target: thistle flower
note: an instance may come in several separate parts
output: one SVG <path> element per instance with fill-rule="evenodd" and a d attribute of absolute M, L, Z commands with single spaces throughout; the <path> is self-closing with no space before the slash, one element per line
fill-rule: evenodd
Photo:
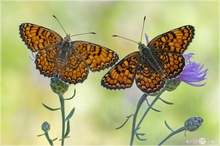
<path fill-rule="evenodd" d="M 203 86 L 206 84 L 204 83 L 198 83 L 205 80 L 207 78 L 205 78 L 207 74 L 208 69 L 203 69 L 204 65 L 202 64 L 197 63 L 195 62 L 191 62 L 190 60 L 193 55 L 195 54 L 192 53 L 188 53 L 190 54 L 184 54 L 185 62 L 186 62 L 186 66 L 184 67 L 183 71 L 177 78 L 177 79 L 186 83 L 192 86 L 199 87 Z"/>

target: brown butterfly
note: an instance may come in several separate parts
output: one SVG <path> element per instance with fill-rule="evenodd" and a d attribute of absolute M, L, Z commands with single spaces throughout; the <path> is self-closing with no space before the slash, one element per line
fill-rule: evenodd
<path fill-rule="evenodd" d="M 22 23 L 19 27 L 20 35 L 22 39 L 28 47 L 32 52 L 37 52 L 35 60 L 36 67 L 44 76 L 51 77 L 58 76 L 62 81 L 67 82 L 71 84 L 75 84 L 83 81 L 88 77 L 89 69 L 92 71 L 99 71 L 109 67 L 116 63 L 119 57 L 115 52 L 107 48 L 100 45 L 84 41 L 71 41 L 69 34 L 66 34 L 66 37 L 62 38 L 59 34 L 54 31 L 39 25 L 28 23 Z"/>
<path fill-rule="evenodd" d="M 185 60 L 183 56 L 184 51 L 186 50 L 189 44 L 192 40 L 194 36 L 194 27 L 190 25 L 187 25 L 180 27 L 159 35 L 150 41 L 146 46 L 139 41 L 138 46 L 139 51 L 134 52 L 128 55 L 124 58 L 118 63 L 108 72 L 104 76 L 101 81 L 101 85 L 109 89 L 123 89 L 131 87 L 135 79 L 138 88 L 142 91 L 146 93 L 151 94 L 155 93 L 159 91 L 163 88 L 166 83 L 166 80 L 176 78 L 182 72 L 185 65 Z"/>

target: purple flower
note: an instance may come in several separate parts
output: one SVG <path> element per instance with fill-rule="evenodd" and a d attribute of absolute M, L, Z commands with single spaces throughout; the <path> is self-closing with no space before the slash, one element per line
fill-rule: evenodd
<path fill-rule="evenodd" d="M 177 79 L 184 82 L 188 84 L 196 87 L 200 87 L 205 85 L 205 83 L 201 84 L 202 83 L 197 83 L 200 82 L 206 79 L 205 77 L 206 77 L 208 69 L 205 69 L 203 70 L 204 65 L 202 64 L 197 63 L 195 62 L 191 62 L 190 59 L 194 54 L 192 53 L 188 53 L 190 54 L 184 54 L 185 61 L 186 65 L 183 70 L 181 74 L 177 77 Z"/>

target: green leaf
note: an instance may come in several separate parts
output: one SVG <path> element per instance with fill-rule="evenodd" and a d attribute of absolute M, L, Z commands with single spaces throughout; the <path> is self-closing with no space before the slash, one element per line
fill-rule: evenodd
<path fill-rule="evenodd" d="M 67 128 L 65 133 L 64 138 L 67 138 L 70 132 L 70 123 L 68 119 L 67 124 Z"/>
<path fill-rule="evenodd" d="M 132 115 L 127 116 L 125 122 L 120 126 L 115 129 L 117 130 L 123 127 L 128 121 L 133 115 L 134 117 L 134 114 L 130 114 Z"/>
<path fill-rule="evenodd" d="M 42 104 L 43 106 L 49 110 L 54 111 L 62 109 L 60 108 L 52 108 L 48 106 L 43 103 Z"/>
<path fill-rule="evenodd" d="M 141 141 L 146 141 L 147 139 L 146 138 L 142 138 L 139 136 L 144 136 L 146 134 L 142 133 L 137 133 L 136 135 L 137 139 L 139 139 Z"/>
<path fill-rule="evenodd" d="M 66 118 L 65 120 L 66 121 L 64 122 L 69 121 L 69 119 L 73 116 L 75 109 L 74 107 Z"/>
<path fill-rule="evenodd" d="M 74 93 L 72 97 L 64 99 L 65 100 L 70 100 L 74 98 L 76 94 L 76 89 L 74 89 Z"/>
<path fill-rule="evenodd" d="M 161 101 L 167 104 L 172 105 L 173 103 L 166 101 L 161 98 L 159 98 Z"/>
<path fill-rule="evenodd" d="M 54 141 L 58 139 L 59 138 L 55 138 L 51 141 Z"/>
<path fill-rule="evenodd" d="M 147 105 L 148 103 L 149 108 L 157 112 L 161 112 L 161 111 L 154 108 L 150 105 L 147 99 L 146 98 Z"/>
<path fill-rule="evenodd" d="M 37 135 L 37 137 L 39 137 L 45 135 L 45 133 Z"/>
<path fill-rule="evenodd" d="M 167 120 L 164 121 L 167 128 L 173 132 L 172 128 L 170 127 L 166 121 Z"/>

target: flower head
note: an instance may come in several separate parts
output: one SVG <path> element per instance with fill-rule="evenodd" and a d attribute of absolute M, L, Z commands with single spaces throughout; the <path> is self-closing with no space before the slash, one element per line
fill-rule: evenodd
<path fill-rule="evenodd" d="M 205 69 L 203 70 L 204 65 L 202 64 L 197 63 L 195 62 L 191 62 L 190 59 L 194 54 L 192 53 L 188 53 L 190 54 L 184 54 L 184 58 L 185 58 L 186 65 L 183 70 L 181 74 L 177 77 L 177 79 L 186 83 L 193 86 L 198 87 L 203 86 L 206 84 L 204 83 L 197 83 L 200 82 L 206 79 L 205 77 L 206 77 L 208 69 Z"/>

